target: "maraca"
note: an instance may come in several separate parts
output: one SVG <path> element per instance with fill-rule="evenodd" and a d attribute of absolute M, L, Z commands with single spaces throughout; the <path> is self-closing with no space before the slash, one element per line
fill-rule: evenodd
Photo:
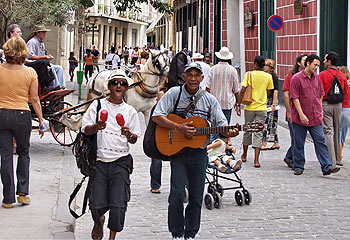
<path fill-rule="evenodd" d="M 100 114 L 100 118 L 103 123 L 105 123 L 106 122 L 108 118 L 108 114 L 107 110 L 102 110 Z"/>
<path fill-rule="evenodd" d="M 118 113 L 116 116 L 116 120 L 118 124 L 122 127 L 124 126 L 125 122 L 124 118 L 122 114 Z"/>

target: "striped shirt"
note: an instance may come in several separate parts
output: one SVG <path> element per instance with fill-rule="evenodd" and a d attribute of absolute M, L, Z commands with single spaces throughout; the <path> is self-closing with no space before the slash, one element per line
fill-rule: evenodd
<path fill-rule="evenodd" d="M 235 98 L 234 94 L 238 93 L 239 89 L 238 75 L 236 69 L 232 66 L 225 62 L 220 62 L 214 66 L 210 69 L 209 76 L 207 84 L 207 88 L 209 88 L 211 94 L 215 96 L 219 103 L 222 109 L 226 109 L 228 110 L 234 108 Z"/>

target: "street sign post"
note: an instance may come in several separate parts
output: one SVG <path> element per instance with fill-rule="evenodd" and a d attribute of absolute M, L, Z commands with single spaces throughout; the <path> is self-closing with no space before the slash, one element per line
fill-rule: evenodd
<path fill-rule="evenodd" d="M 270 30 L 275 31 L 279 31 L 283 26 L 283 20 L 280 16 L 276 15 L 273 15 L 269 17 L 267 23 L 268 21 L 268 26 Z"/>

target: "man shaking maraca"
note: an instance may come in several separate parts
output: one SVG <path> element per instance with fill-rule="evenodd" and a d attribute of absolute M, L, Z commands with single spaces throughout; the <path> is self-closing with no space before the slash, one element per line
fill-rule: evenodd
<path fill-rule="evenodd" d="M 123 70 L 114 70 L 105 82 L 106 82 L 111 95 L 106 99 L 100 100 L 101 106 L 101 110 L 97 113 L 97 101 L 93 101 L 83 118 L 82 130 L 88 135 L 97 134 L 97 158 L 89 203 L 94 225 L 91 235 L 93 239 L 103 239 L 103 230 L 104 214 L 109 210 L 109 219 L 108 227 L 110 231 L 109 239 L 115 239 L 116 234 L 123 229 L 127 203 L 126 199 L 130 199 L 130 180 L 129 175 L 132 171 L 133 167 L 133 159 L 129 152 L 129 144 L 134 144 L 141 133 L 138 115 L 135 109 L 122 100 L 128 88 L 127 76 Z M 95 123 L 97 114 L 99 121 Z"/>

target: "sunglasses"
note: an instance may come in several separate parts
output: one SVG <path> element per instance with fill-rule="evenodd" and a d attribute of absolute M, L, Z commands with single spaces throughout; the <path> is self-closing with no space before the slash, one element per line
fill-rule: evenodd
<path fill-rule="evenodd" d="M 116 85 L 120 84 L 120 86 L 124 87 L 128 87 L 128 82 L 127 81 L 123 81 L 113 80 L 109 82 L 111 83 L 110 84 L 114 86 L 118 86 Z"/>

